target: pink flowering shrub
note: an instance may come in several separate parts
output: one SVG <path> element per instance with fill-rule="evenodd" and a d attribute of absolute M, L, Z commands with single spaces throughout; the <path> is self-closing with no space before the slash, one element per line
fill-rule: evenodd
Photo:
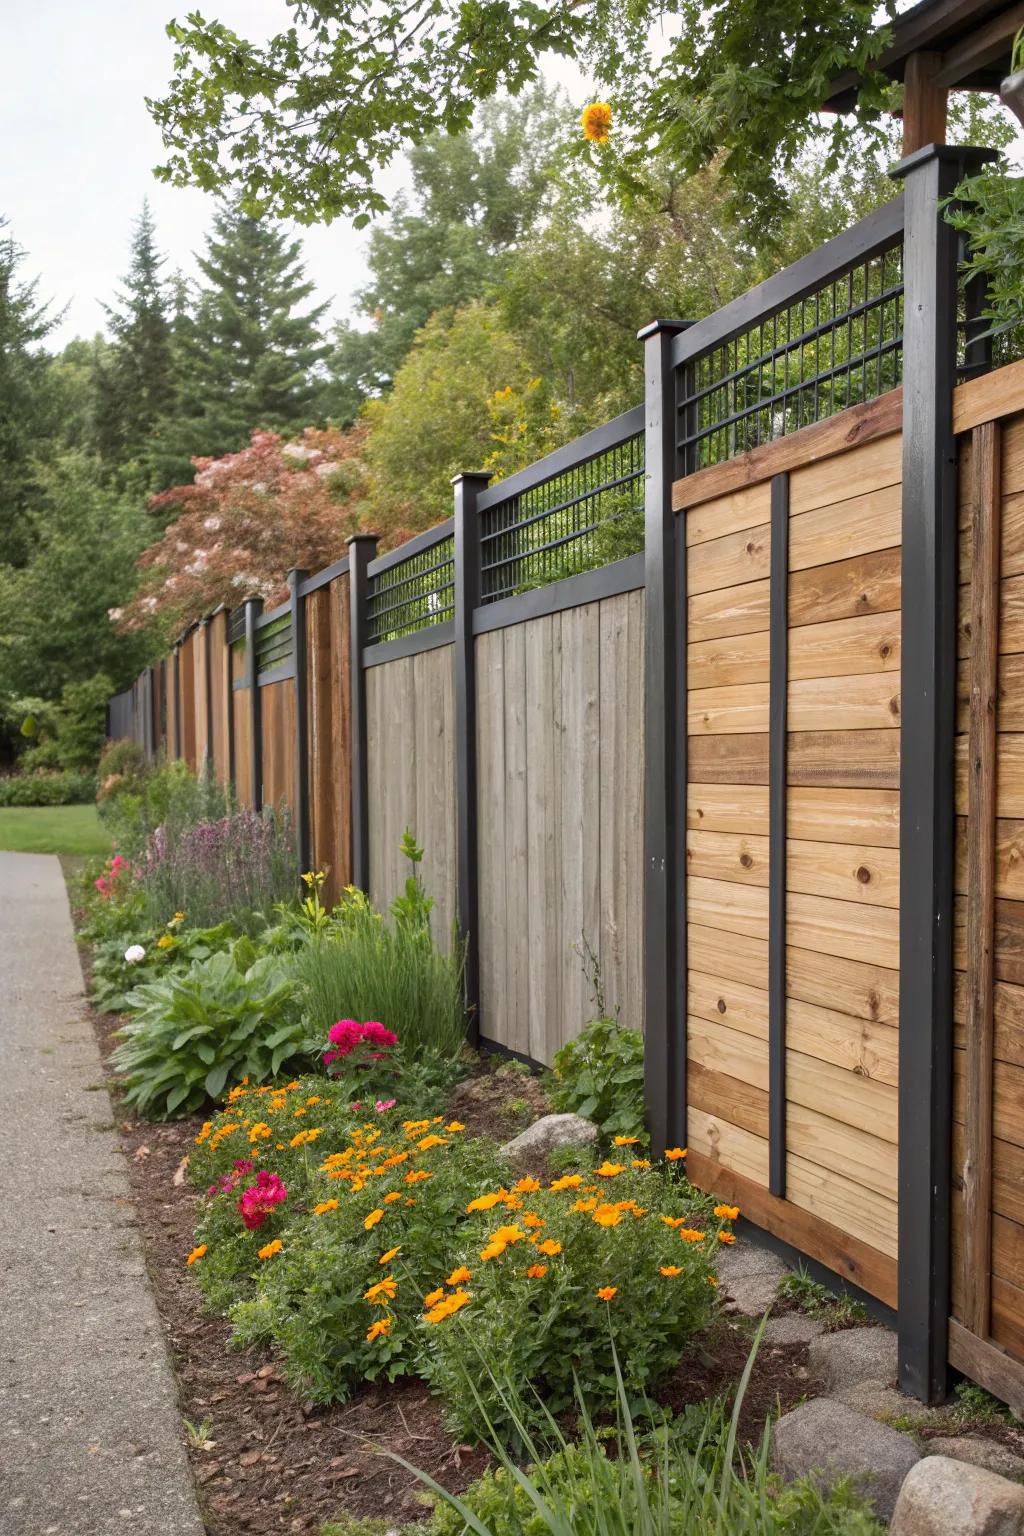
<path fill-rule="evenodd" d="M 340 1058 L 352 1056 L 355 1052 L 356 1060 L 348 1065 L 357 1065 L 363 1060 L 384 1060 L 388 1051 L 399 1043 L 397 1035 L 375 1020 L 361 1023 L 351 1019 L 342 1019 L 331 1026 L 327 1036 L 335 1049 L 325 1051 L 323 1059 L 326 1066 Z M 384 1047 L 375 1050 L 372 1046 Z"/>
<path fill-rule="evenodd" d="M 125 888 L 132 882 L 132 869 L 127 860 L 118 854 L 107 862 L 103 873 L 94 880 L 93 884 L 101 899 L 107 901 L 124 895 Z"/>
<path fill-rule="evenodd" d="M 245 1190 L 236 1205 L 247 1230 L 259 1229 L 276 1208 L 287 1199 L 287 1190 L 277 1174 L 261 1169 L 257 1174 L 256 1183 Z"/>

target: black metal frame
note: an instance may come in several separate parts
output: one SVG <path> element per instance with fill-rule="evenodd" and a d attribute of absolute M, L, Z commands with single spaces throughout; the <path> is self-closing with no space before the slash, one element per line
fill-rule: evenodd
<path fill-rule="evenodd" d="M 295 688 L 295 741 L 296 761 L 294 814 L 296 827 L 296 843 L 300 874 L 309 871 L 311 864 L 308 772 L 309 768 L 307 702 L 306 600 L 303 586 L 308 573 L 296 568 L 288 573 L 293 651 L 293 672 Z"/>
<path fill-rule="evenodd" d="M 454 496 L 455 600 L 454 629 L 455 754 L 457 880 L 457 916 L 459 936 L 465 947 L 464 991 L 471 1039 L 476 1040 L 480 1032 L 478 901 L 476 675 L 473 617 L 481 599 L 480 503 L 490 477 L 482 472 L 457 475 L 453 481 Z"/>
<path fill-rule="evenodd" d="M 643 589 L 645 556 L 642 551 L 636 554 L 600 567 L 478 607 L 473 614 L 473 634 L 479 635 L 638 589 Z"/>
<path fill-rule="evenodd" d="M 454 621 L 454 590 L 455 586 L 453 520 L 448 519 L 372 561 L 368 568 L 366 643 L 368 648 L 410 639 L 436 626 Z M 423 559 L 436 551 L 437 555 L 432 564 L 422 565 Z M 432 598 L 436 599 L 436 608 L 429 607 Z M 427 612 L 421 611 L 426 602 Z"/>
<path fill-rule="evenodd" d="M 367 626 L 368 569 L 373 561 L 377 542 L 377 534 L 357 534 L 348 540 L 348 568 L 350 587 L 349 619 L 350 641 L 350 718 L 352 751 L 351 774 L 352 884 L 368 894 L 370 887 L 367 724 L 365 669 L 363 663 Z"/>
<path fill-rule="evenodd" d="M 311 575 L 304 576 L 300 586 L 301 597 L 307 597 L 312 593 L 329 584 L 339 577 L 348 573 L 349 565 L 349 558 L 347 555 L 322 570 Z"/>
<path fill-rule="evenodd" d="M 363 653 L 363 667 L 369 668 L 452 644 L 454 639 L 454 619 L 450 619 L 430 628 L 426 628 L 398 638 L 365 646 Z"/>
<path fill-rule="evenodd" d="M 686 1140 L 686 863 L 685 859 L 686 773 L 686 666 L 680 663 L 680 638 L 685 636 L 686 548 L 672 504 L 672 489 L 678 467 L 676 447 L 676 371 L 672 354 L 688 323 L 659 320 L 638 334 L 645 347 L 645 490 L 645 815 L 644 838 L 645 986 L 645 1098 L 654 1154 Z"/>
<path fill-rule="evenodd" d="M 787 819 L 789 473 L 779 473 L 771 481 L 769 736 L 769 1003 L 768 1033 L 769 1079 L 769 1189 L 772 1194 L 784 1199 L 786 1192 L 786 855 Z"/>

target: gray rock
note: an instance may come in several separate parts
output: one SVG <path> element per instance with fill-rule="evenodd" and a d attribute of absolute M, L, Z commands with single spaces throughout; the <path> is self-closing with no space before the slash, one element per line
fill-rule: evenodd
<path fill-rule="evenodd" d="M 923 1456 L 939 1455 L 968 1463 L 1010 1479 L 1024 1479 L 1024 1459 L 999 1442 L 976 1436 L 941 1436 L 928 1439 L 923 1446 Z"/>
<path fill-rule="evenodd" d="M 832 1390 L 836 1399 L 864 1414 L 881 1421 L 906 1420 L 916 1426 L 933 1424 L 937 1426 L 946 1420 L 945 1410 L 931 1408 L 916 1399 L 906 1395 L 893 1386 L 878 1381 L 860 1381 L 851 1386 Z"/>
<path fill-rule="evenodd" d="M 1024 1488 L 985 1469 L 943 1456 L 933 1455 L 918 1462 L 908 1474 L 901 1489 L 891 1523 L 891 1536 L 1020 1536 L 1024 1529 Z"/>
<path fill-rule="evenodd" d="M 772 1446 L 775 1467 L 787 1481 L 804 1476 L 813 1478 L 821 1488 L 829 1488 L 842 1478 L 849 1477 L 883 1520 L 891 1517 L 904 1479 L 921 1457 L 912 1439 L 832 1399 L 822 1398 L 802 1404 L 778 1420 L 773 1431 Z"/>
<path fill-rule="evenodd" d="M 752 1316 L 761 1316 L 775 1301 L 779 1281 L 787 1271 L 784 1262 L 773 1253 L 741 1239 L 735 1246 L 723 1249 L 718 1258 L 718 1274 L 722 1296 L 731 1299 L 735 1311 Z"/>
<path fill-rule="evenodd" d="M 895 1382 L 897 1371 L 897 1343 L 895 1334 L 885 1327 L 879 1327 L 859 1328 L 825 1335 L 812 1342 L 809 1351 L 809 1365 L 813 1374 L 820 1380 L 826 1393 L 835 1395 L 862 1382 L 870 1381 L 889 1386 Z"/>
<path fill-rule="evenodd" d="M 545 1115 L 500 1148 L 500 1153 L 514 1165 L 531 1161 L 546 1155 L 554 1148 L 569 1145 L 584 1147 L 593 1144 L 598 1138 L 597 1128 L 592 1122 L 572 1113 Z"/>
<path fill-rule="evenodd" d="M 783 1346 L 808 1343 L 823 1332 L 823 1326 L 814 1319 L 799 1312 L 789 1312 L 770 1319 L 766 1327 L 764 1338 L 766 1343 Z"/>

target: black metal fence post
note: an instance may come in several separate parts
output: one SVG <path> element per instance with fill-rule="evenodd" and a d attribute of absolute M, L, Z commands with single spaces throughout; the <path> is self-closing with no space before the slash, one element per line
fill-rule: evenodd
<path fill-rule="evenodd" d="M 367 604 L 369 592 L 367 569 L 376 554 L 378 534 L 360 533 L 348 539 L 350 595 L 350 707 L 352 758 L 351 782 L 352 812 L 352 884 L 368 894 L 370 887 L 369 847 L 368 758 L 365 675 L 362 656 L 367 634 Z"/>
<path fill-rule="evenodd" d="M 685 878 L 686 671 L 680 650 L 685 641 L 685 606 L 681 622 L 678 605 L 685 604 L 685 539 L 677 536 L 677 517 L 672 508 L 672 486 L 679 473 L 676 379 L 672 356 L 673 340 L 688 322 L 656 321 L 638 334 L 645 348 L 645 804 L 644 816 L 645 1010 L 645 1098 L 654 1152 L 686 1140 L 685 1040 L 686 937 Z"/>
<path fill-rule="evenodd" d="M 485 473 L 467 472 L 454 477 L 454 634 L 455 768 L 457 845 L 457 918 L 460 937 L 466 947 L 464 986 L 471 1040 L 479 1040 L 479 932 L 477 814 L 476 676 L 473 615 L 481 600 L 481 559 L 478 499 L 491 477 Z"/>
<path fill-rule="evenodd" d="M 892 172 L 904 183 L 905 214 L 903 388 L 900 842 L 900 937 L 898 1308 L 900 1386 L 928 1403 L 946 1396 L 951 1253 L 950 1208 L 953 971 L 954 753 L 956 686 L 957 568 L 956 446 L 952 426 L 952 398 L 957 366 L 957 236 L 940 206 L 962 178 L 992 156 L 989 151 L 931 145 L 907 157 Z"/>
<path fill-rule="evenodd" d="M 175 643 L 173 650 L 172 666 L 174 686 L 174 706 L 172 724 L 173 756 L 176 760 L 182 757 L 182 729 L 181 684 L 180 641 Z"/>
<path fill-rule="evenodd" d="M 263 600 L 259 598 L 248 598 L 244 603 L 246 660 L 245 667 L 245 686 L 249 694 L 251 739 L 250 746 L 250 761 L 252 808 L 258 812 L 262 810 L 262 726 L 256 650 L 256 622 L 263 608 Z"/>
<path fill-rule="evenodd" d="M 291 612 L 296 720 L 295 746 L 296 758 L 295 803 L 296 837 L 300 874 L 311 868 L 309 799 L 308 707 L 306 637 L 306 600 L 301 587 L 308 573 L 297 568 L 291 570 L 288 575 Z"/>

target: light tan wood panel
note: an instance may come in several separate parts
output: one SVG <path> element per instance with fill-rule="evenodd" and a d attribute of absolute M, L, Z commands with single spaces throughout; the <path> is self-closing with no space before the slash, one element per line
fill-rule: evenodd
<path fill-rule="evenodd" d="M 770 485 L 766 483 L 738 489 L 714 500 L 710 500 L 685 511 L 685 539 L 688 546 L 701 544 L 734 532 L 764 523 L 770 516 Z"/>
<path fill-rule="evenodd" d="M 558 848 L 561 817 L 561 782 L 557 770 L 557 737 L 561 728 L 561 628 L 558 615 L 550 615 L 522 626 L 525 632 L 528 843 L 528 895 L 527 930 L 529 945 L 528 987 L 529 1053 L 538 1061 L 550 1061 L 562 1038 L 562 998 L 559 983 L 562 941 L 561 883 L 553 851 Z"/>
<path fill-rule="evenodd" d="M 504 904 L 507 1004 L 505 1046 L 527 1055 L 530 1041 L 530 965 L 528 912 L 528 819 L 526 705 L 526 627 L 519 625 L 502 631 L 504 658 L 505 757 Z"/>
<path fill-rule="evenodd" d="M 766 1091 L 768 1090 L 768 1048 L 767 1041 L 707 1020 L 691 1017 L 687 1022 L 687 1056 L 709 1070 L 718 1072 Z"/>
<path fill-rule="evenodd" d="M 898 1081 L 898 1030 L 890 1024 L 861 1019 L 827 1008 L 788 998 L 786 1008 L 786 1043 L 793 1050 L 847 1069 L 860 1077 L 897 1086 Z"/>
<path fill-rule="evenodd" d="M 769 844 L 767 837 L 752 837 L 739 834 L 696 831 L 688 831 L 686 842 L 686 867 L 689 875 L 768 886 Z"/>
<path fill-rule="evenodd" d="M 897 1204 L 834 1171 L 822 1168 L 797 1155 L 787 1157 L 787 1198 L 795 1204 L 893 1258 L 897 1252 Z"/>
<path fill-rule="evenodd" d="M 729 979 L 754 988 L 766 989 L 768 984 L 768 946 L 766 938 L 742 936 L 694 920 L 691 915 L 687 927 L 687 957 L 690 975 L 697 972 L 716 977 Z"/>
<path fill-rule="evenodd" d="M 617 1007 L 624 1022 L 643 1027 L 643 762 L 637 744 L 643 740 L 644 683 L 643 678 L 644 615 L 643 592 L 633 592 L 600 603 L 600 863 L 601 899 L 600 948 L 602 979 L 609 1005 Z"/>
<path fill-rule="evenodd" d="M 687 636 L 690 643 L 697 643 L 718 638 L 767 631 L 769 627 L 770 584 L 768 578 L 764 578 L 689 597 L 687 603 Z"/>
<path fill-rule="evenodd" d="M 688 552 L 686 564 L 687 594 L 692 596 L 765 578 L 770 573 L 770 522 L 759 526 L 728 534 L 691 548 Z"/>
<path fill-rule="evenodd" d="M 699 784 L 689 783 L 687 795 L 687 825 L 690 829 L 768 837 L 768 785 Z"/>
<path fill-rule="evenodd" d="M 716 1115 L 712 1115 L 691 1106 L 688 1113 L 688 1136 L 689 1146 L 721 1167 L 732 1170 L 765 1187 L 768 1182 L 768 1141 Z"/>
<path fill-rule="evenodd" d="M 898 727 L 900 718 L 900 680 L 898 675 L 883 672 L 847 677 L 820 677 L 790 682 L 788 692 L 788 726 L 791 733 L 822 731 L 855 731 Z"/>
<path fill-rule="evenodd" d="M 867 615 L 899 612 L 901 600 L 901 552 L 897 545 L 847 558 L 838 558 L 828 563 L 790 572 L 788 598 L 790 627 L 797 627 Z"/>
<path fill-rule="evenodd" d="M 809 895 L 818 895 L 888 907 L 899 907 L 899 852 L 897 848 L 881 848 L 795 839 L 787 839 L 786 882 L 789 890 Z"/>
<path fill-rule="evenodd" d="M 762 988 L 717 976 L 708 975 L 692 967 L 693 954 L 691 949 L 687 985 L 687 1012 L 694 1017 L 726 1024 L 734 1030 L 752 1035 L 765 1041 L 768 1036 L 768 992 Z"/>
<path fill-rule="evenodd" d="M 709 1070 L 692 1059 L 687 1062 L 687 1092 L 688 1104 L 710 1115 L 721 1115 L 730 1122 L 759 1137 L 766 1138 L 769 1133 L 768 1095 L 765 1091 L 721 1073 Z"/>
<path fill-rule="evenodd" d="M 899 840 L 899 796 L 897 791 L 835 788 L 789 788 L 787 795 L 787 825 L 790 836 L 798 840 L 832 842 L 841 836 L 848 844 L 897 849 Z M 687 827 L 697 830 L 764 836 L 768 835 L 768 788 L 760 785 L 691 783 L 688 787 Z"/>
<path fill-rule="evenodd" d="M 787 1048 L 786 1059 L 786 1099 L 855 1128 L 870 1126 L 873 1135 L 895 1144 L 898 1139 L 898 1090 L 892 1085 L 863 1078 L 846 1068 Z"/>
<path fill-rule="evenodd" d="M 714 688 L 735 684 L 767 682 L 769 678 L 769 639 L 768 630 L 692 643 L 687 646 L 687 687 L 692 690 Z"/>
<path fill-rule="evenodd" d="M 898 614 L 879 614 L 806 625 L 791 631 L 789 639 L 789 675 L 792 680 L 832 677 L 900 670 L 900 622 Z M 689 689 L 721 688 L 732 685 L 768 682 L 769 678 L 769 634 L 764 631 L 689 644 L 687 655 L 687 679 Z"/>
<path fill-rule="evenodd" d="M 791 495 L 790 540 L 789 547 L 791 572 L 808 569 L 899 545 L 901 537 L 901 492 L 899 486 L 891 486 L 840 502 L 823 505 L 814 510 L 795 515 Z"/>
<path fill-rule="evenodd" d="M 800 1104 L 789 1102 L 786 1108 L 786 1143 L 788 1152 L 815 1166 L 843 1175 L 892 1201 L 898 1198 L 898 1151 L 895 1144 L 883 1140 L 861 1128 L 847 1125 Z"/>
<path fill-rule="evenodd" d="M 763 939 L 767 939 L 768 909 L 768 893 L 766 888 L 741 885 L 726 881 L 694 877 L 687 881 L 687 909 L 688 921 L 708 927 L 719 928 L 725 932 Z"/>
<path fill-rule="evenodd" d="M 899 971 L 790 946 L 786 950 L 787 996 L 861 1018 L 897 1025 L 899 1018 Z M 715 978 L 724 978 L 749 987 L 764 990 L 768 985 L 768 940 L 740 935 L 691 920 L 687 929 L 687 950 L 690 969 Z"/>
<path fill-rule="evenodd" d="M 561 613 L 562 643 L 561 692 L 561 905 L 563 920 L 562 984 L 564 1041 L 577 1035 L 593 1013 L 588 986 L 575 948 L 585 933 L 592 944 L 600 943 L 600 838 L 597 821 L 600 798 L 600 606 L 595 603 Z"/>
<path fill-rule="evenodd" d="M 851 487 L 857 487 L 857 500 L 899 484 L 902 473 L 902 447 L 900 434 L 894 433 L 803 467 L 794 468 L 790 476 L 790 508 L 792 517 L 813 508 L 828 507 L 850 500 Z"/>
<path fill-rule="evenodd" d="M 788 740 L 787 780 L 790 787 L 833 787 L 899 789 L 900 731 L 895 725 L 885 729 L 830 729 L 799 731 L 791 729 Z"/>
<path fill-rule="evenodd" d="M 892 969 L 899 969 L 899 910 L 788 891 L 786 902 L 787 938 L 793 946 Z"/>

